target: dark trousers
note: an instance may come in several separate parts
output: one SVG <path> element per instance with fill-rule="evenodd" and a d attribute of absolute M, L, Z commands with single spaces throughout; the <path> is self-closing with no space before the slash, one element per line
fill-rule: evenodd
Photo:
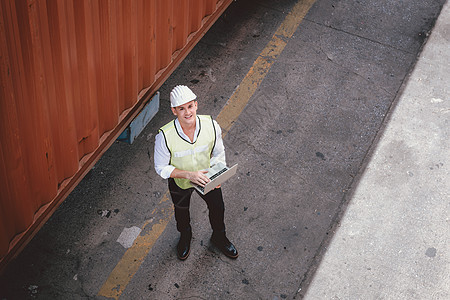
<path fill-rule="evenodd" d="M 169 178 L 168 183 L 171 196 L 174 206 L 175 218 L 177 225 L 177 230 L 180 232 L 191 230 L 190 221 L 190 212 L 189 214 L 190 201 L 192 193 L 195 189 L 194 188 L 182 189 L 176 184 L 174 178 Z M 221 233 L 225 233 L 224 214 L 224 205 L 221 188 L 219 188 L 211 191 L 205 195 L 203 195 L 197 192 L 202 199 L 206 202 L 209 212 L 209 220 L 214 233 L 218 234 Z"/>

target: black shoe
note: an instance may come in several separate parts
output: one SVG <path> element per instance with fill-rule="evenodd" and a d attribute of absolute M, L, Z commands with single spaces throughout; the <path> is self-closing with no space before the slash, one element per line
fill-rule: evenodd
<path fill-rule="evenodd" d="M 181 232 L 181 234 L 177 247 L 177 255 L 180 260 L 184 260 L 189 256 L 190 252 L 190 244 L 192 237 L 192 232 L 190 231 L 184 231 L 186 232 Z"/>
<path fill-rule="evenodd" d="M 211 238 L 212 243 L 224 254 L 228 257 L 234 259 L 238 257 L 238 252 L 234 245 L 230 242 L 224 233 L 223 234 L 219 234 L 217 235 L 213 234 Z"/>

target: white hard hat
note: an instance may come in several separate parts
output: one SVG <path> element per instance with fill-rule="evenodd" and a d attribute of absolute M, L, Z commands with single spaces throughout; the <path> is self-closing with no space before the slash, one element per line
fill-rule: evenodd
<path fill-rule="evenodd" d="M 186 86 L 182 85 L 178 85 L 171 90 L 170 97 L 171 107 L 176 107 L 184 104 L 196 99 L 198 97 Z"/>

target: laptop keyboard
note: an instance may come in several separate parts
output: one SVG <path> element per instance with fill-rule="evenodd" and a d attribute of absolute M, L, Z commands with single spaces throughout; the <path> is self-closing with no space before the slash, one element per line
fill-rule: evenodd
<path fill-rule="evenodd" d="M 211 175 L 210 180 L 213 180 L 217 177 L 223 173 L 228 170 L 228 168 L 224 168 L 218 172 L 212 176 Z"/>
<path fill-rule="evenodd" d="M 219 171 L 212 176 L 211 175 L 210 180 L 213 180 L 223 173 L 229 169 L 227 168 L 223 168 L 223 169 Z M 204 187 L 203 187 L 199 185 L 197 185 L 197 188 L 202 192 L 204 192 Z"/>

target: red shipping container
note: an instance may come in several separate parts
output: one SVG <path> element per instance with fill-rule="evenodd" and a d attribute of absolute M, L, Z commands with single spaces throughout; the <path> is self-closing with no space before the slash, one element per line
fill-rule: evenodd
<path fill-rule="evenodd" d="M 233 0 L 35 0 L 1 0 L 0 5 L 0 160 L 0 270 L 21 250 L 124 129 Z"/>

